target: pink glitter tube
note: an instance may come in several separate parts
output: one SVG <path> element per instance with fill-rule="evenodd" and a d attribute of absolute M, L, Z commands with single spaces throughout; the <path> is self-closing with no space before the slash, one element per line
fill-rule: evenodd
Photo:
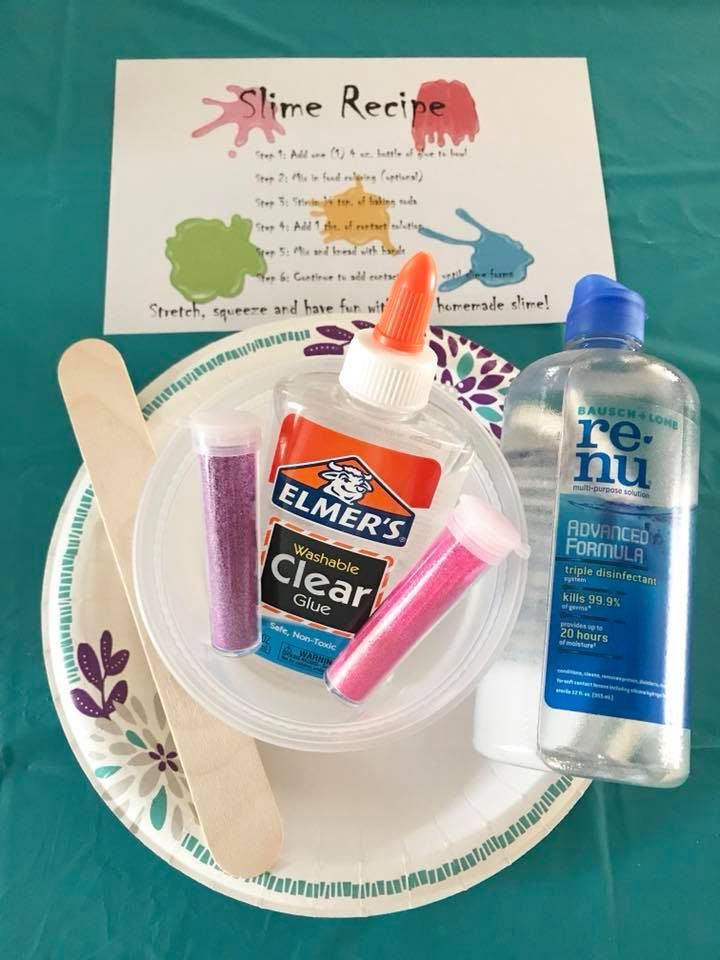
<path fill-rule="evenodd" d="M 485 502 L 473 496 L 463 495 L 454 509 L 444 529 L 408 573 L 404 576 L 325 673 L 327 687 L 342 699 L 355 704 L 363 701 L 456 602 L 487 567 L 500 564 L 512 551 L 526 557 L 529 551 L 516 527 L 508 519 Z"/>
<path fill-rule="evenodd" d="M 257 464 L 261 433 L 258 421 L 247 413 L 197 414 L 190 421 L 194 447 L 200 465 L 205 525 L 211 644 L 215 649 L 226 655 L 240 656 L 253 652 L 260 644 L 259 610 L 257 508 Z"/>

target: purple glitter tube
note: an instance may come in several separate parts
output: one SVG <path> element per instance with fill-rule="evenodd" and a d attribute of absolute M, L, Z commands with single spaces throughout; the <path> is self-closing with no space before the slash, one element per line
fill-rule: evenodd
<path fill-rule="evenodd" d="M 257 476 L 261 429 L 255 417 L 245 413 L 197 414 L 190 421 L 194 448 L 200 465 L 205 524 L 211 643 L 214 649 L 226 655 L 243 656 L 256 650 L 260 643 L 257 510 Z"/>

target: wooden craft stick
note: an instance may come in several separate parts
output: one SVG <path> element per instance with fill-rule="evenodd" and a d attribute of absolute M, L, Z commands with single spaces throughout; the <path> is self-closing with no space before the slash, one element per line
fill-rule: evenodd
<path fill-rule="evenodd" d="M 170 725 L 206 841 L 218 865 L 232 876 L 249 877 L 269 869 L 279 856 L 282 843 L 282 820 L 254 739 L 226 725 L 197 704 L 172 676 L 154 649 L 137 610 L 132 573 L 132 545 L 134 524 L 141 493 L 155 460 L 155 452 L 122 356 L 111 344 L 94 338 L 77 342 L 62 355 L 58 370 L 60 387 L 86 467 L 147 660 Z"/>

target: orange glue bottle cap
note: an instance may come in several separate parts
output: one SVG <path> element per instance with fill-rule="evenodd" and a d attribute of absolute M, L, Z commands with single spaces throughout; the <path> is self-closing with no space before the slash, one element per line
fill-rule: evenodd
<path fill-rule="evenodd" d="M 394 281 L 380 319 L 373 332 L 374 340 L 384 347 L 407 353 L 418 353 L 423 350 L 427 328 L 437 289 L 437 268 L 433 257 L 425 251 L 420 251 L 411 257 L 403 266 Z"/>

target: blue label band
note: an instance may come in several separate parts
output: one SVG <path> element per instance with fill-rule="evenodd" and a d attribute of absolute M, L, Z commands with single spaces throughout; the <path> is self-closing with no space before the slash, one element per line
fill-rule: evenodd
<path fill-rule="evenodd" d="M 691 548 L 694 510 L 661 508 L 613 502 L 593 496 L 563 494 L 559 497 L 553 583 L 548 637 L 545 700 L 551 708 L 636 720 L 688 726 L 687 665 L 686 661 Z M 672 551 L 676 566 L 684 564 L 684 569 L 674 578 L 672 594 L 668 587 Z"/>
<path fill-rule="evenodd" d="M 328 631 L 317 629 L 303 623 L 296 624 L 288 621 L 263 615 L 261 622 L 262 644 L 257 654 L 270 661 L 290 668 L 313 677 L 322 677 L 330 664 L 346 646 L 350 639 Z"/>

